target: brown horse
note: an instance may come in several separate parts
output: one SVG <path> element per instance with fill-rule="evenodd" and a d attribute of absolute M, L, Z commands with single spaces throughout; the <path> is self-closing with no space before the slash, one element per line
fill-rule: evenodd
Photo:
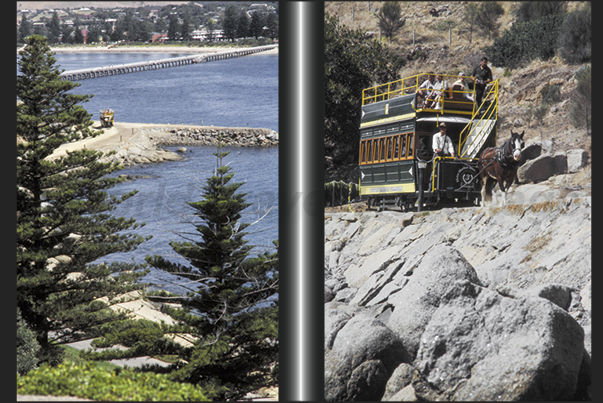
<path fill-rule="evenodd" d="M 524 132 L 518 134 L 511 131 L 511 137 L 500 147 L 493 147 L 485 149 L 480 156 L 478 164 L 478 168 L 480 179 L 482 202 L 482 208 L 485 204 L 486 195 L 492 198 L 492 189 L 496 183 L 503 192 L 503 205 L 506 204 L 506 193 L 515 179 L 521 157 L 521 151 L 525 146 L 523 139 Z"/>

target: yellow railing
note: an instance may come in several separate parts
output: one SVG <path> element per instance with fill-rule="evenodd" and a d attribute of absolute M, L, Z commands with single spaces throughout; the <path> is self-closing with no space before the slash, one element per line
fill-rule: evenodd
<path fill-rule="evenodd" d="M 499 88 L 499 81 L 498 79 L 488 84 L 485 91 L 482 99 L 482 103 L 478 109 L 478 111 L 484 107 L 486 101 L 491 101 L 482 114 L 477 113 L 473 115 L 473 117 L 460 134 L 459 149 L 459 156 L 463 157 L 460 153 L 465 143 L 471 136 L 473 130 L 477 130 L 481 127 L 484 120 L 497 120 Z"/>
<path fill-rule="evenodd" d="M 471 77 L 467 76 L 459 76 L 443 74 L 436 74 L 422 73 L 408 77 L 367 88 L 362 91 L 362 105 L 367 105 L 373 103 L 411 94 L 418 94 L 417 101 L 417 105 L 414 106 L 416 110 L 432 109 L 437 110 L 449 109 L 454 110 L 461 110 L 468 114 L 473 114 L 474 110 L 473 101 L 475 94 L 475 90 L 469 90 L 467 86 L 467 80 Z M 435 99 L 427 97 L 433 90 L 424 90 L 419 87 L 427 80 L 429 76 L 433 76 L 433 84 L 437 83 L 436 77 L 441 77 L 444 82 L 443 90 L 444 94 L 439 105 L 435 103 Z M 462 78 L 464 79 L 464 88 L 456 87 L 453 85 Z"/>

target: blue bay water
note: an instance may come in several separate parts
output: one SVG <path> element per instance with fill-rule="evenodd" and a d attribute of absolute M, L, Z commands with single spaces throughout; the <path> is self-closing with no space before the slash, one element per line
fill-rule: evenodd
<path fill-rule="evenodd" d="M 237 127 L 269 128 L 278 132 L 278 55 L 264 55 L 260 53 L 238 58 L 85 80 L 72 92 L 95 95 L 90 101 L 82 105 L 98 120 L 99 110 L 109 108 L 115 110 L 115 121 L 138 123 L 192 124 Z M 104 257 L 98 262 L 132 261 L 143 263 L 146 255 L 157 254 L 175 262 L 186 263 L 169 245 L 169 241 L 200 240 L 193 225 L 201 223 L 187 203 L 201 200 L 201 188 L 216 167 L 215 147 L 187 147 L 186 160 L 144 165 L 124 169 L 114 174 L 144 175 L 145 178 L 123 183 L 109 190 L 110 194 L 118 195 L 137 189 L 138 194 L 119 205 L 111 214 L 117 216 L 134 218 L 145 225 L 133 232 L 144 236 L 153 235 L 152 239 L 143 243 L 133 252 L 113 254 Z M 275 250 L 272 241 L 278 239 L 278 148 L 227 147 L 223 149 L 231 153 L 222 161 L 234 168 L 233 182 L 244 182 L 240 190 L 253 205 L 244 211 L 243 222 L 253 223 L 246 231 L 248 244 L 253 246 L 252 255 Z M 70 70 L 181 56 L 181 54 L 133 53 L 111 54 L 55 54 L 61 69 Z M 152 268 L 144 280 L 157 288 L 179 293 L 194 289 L 174 276 Z"/>

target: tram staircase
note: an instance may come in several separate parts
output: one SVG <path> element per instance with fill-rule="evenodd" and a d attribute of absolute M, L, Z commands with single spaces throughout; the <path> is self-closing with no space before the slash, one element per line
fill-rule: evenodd
<path fill-rule="evenodd" d="M 484 101 L 479 109 L 484 110 L 484 113 L 475 112 L 471 120 L 461 134 L 461 138 L 465 139 L 461 146 L 461 150 L 460 157 L 467 158 L 477 158 L 492 134 L 496 127 L 498 103 L 496 101 L 498 98 L 498 80 L 496 80 L 489 93 L 484 97 Z M 492 93 L 495 100 L 491 102 L 486 106 L 487 101 L 485 101 Z M 469 131 L 467 135 L 464 134 L 465 131 Z"/>
<path fill-rule="evenodd" d="M 472 120 L 467 126 L 469 129 L 469 133 L 461 151 L 461 157 L 466 158 L 477 158 L 479 153 L 490 136 L 496 124 L 496 119 L 481 119 L 477 121 Z"/>

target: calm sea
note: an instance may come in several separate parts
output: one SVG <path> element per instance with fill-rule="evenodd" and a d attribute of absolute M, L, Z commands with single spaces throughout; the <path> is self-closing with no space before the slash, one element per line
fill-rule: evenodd
<path fill-rule="evenodd" d="M 200 124 L 217 126 L 266 128 L 278 131 L 278 55 L 261 53 L 238 58 L 85 80 L 72 92 L 95 95 L 90 101 L 82 105 L 98 120 L 99 110 L 109 108 L 115 110 L 115 121 L 138 123 Z M 188 147 L 185 161 L 145 165 L 125 169 L 115 174 L 142 175 L 146 178 L 123 183 L 110 190 L 110 194 L 122 194 L 136 188 L 139 193 L 120 205 L 113 212 L 114 216 L 132 217 L 146 225 L 134 232 L 145 235 L 153 235 L 152 239 L 142 244 L 133 252 L 108 255 L 99 261 L 133 261 L 143 264 L 145 255 L 157 254 L 175 262 L 186 263 L 169 245 L 169 241 L 198 240 L 194 226 L 198 222 L 187 202 L 200 200 L 201 188 L 216 167 L 215 147 Z M 231 153 L 223 160 L 230 165 L 235 173 L 233 181 L 246 183 L 239 189 L 253 205 L 244 211 L 244 222 L 255 223 L 246 230 L 248 244 L 255 246 L 251 254 L 275 250 L 272 241 L 278 238 L 278 148 L 238 148 L 225 148 Z M 182 56 L 182 54 L 133 53 L 113 54 L 55 54 L 60 69 L 71 70 Z M 170 274 L 153 269 L 145 279 L 156 288 L 178 293 L 192 289 Z"/>

